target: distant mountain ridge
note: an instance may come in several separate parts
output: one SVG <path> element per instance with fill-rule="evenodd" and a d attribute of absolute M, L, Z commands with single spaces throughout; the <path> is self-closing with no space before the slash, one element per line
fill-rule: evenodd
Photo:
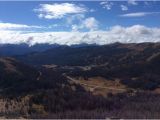
<path fill-rule="evenodd" d="M 30 45 L 26 43 L 22 43 L 20 44 L 0 44 L 0 56 L 9 56 L 20 55 L 36 52 L 41 52 L 54 48 L 67 46 L 67 45 L 51 44 L 46 43 L 42 44 L 37 44 L 30 46 Z M 76 44 L 78 45 L 73 45 L 69 47 L 75 47 L 73 48 L 79 47 L 92 46 L 96 46 L 96 44 L 90 44 L 92 45 L 86 44 Z"/>
<path fill-rule="evenodd" d="M 67 65 L 71 65 L 76 66 L 78 65 L 83 66 L 97 64 L 103 64 L 109 62 L 111 65 L 111 63 L 118 64 L 128 62 L 141 62 L 139 61 L 143 62 L 149 57 L 156 53 L 160 52 L 160 43 L 146 43 L 136 44 L 134 43 L 130 44 L 126 44 L 117 43 L 113 44 L 100 46 L 91 46 L 77 47 L 61 46 L 46 50 L 46 51 L 23 55 L 21 56 L 17 56 L 16 58 L 30 64 L 39 65 L 48 64 Z"/>
<path fill-rule="evenodd" d="M 32 46 L 27 45 L 29 44 L 23 43 L 21 44 L 0 44 L 0 56 L 10 56 L 17 55 L 21 55 L 33 52 L 41 52 L 46 50 L 49 49 L 60 46 L 56 44 L 36 44 Z"/>

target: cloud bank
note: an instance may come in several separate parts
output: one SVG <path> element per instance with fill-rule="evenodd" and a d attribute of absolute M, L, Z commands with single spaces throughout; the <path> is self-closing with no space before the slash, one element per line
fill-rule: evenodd
<path fill-rule="evenodd" d="M 116 26 L 115 26 L 105 31 L 100 31 L 80 32 L 53 32 L 33 33 L 24 33 L 20 31 L 18 32 L 19 31 L 0 30 L 1 34 L 0 35 L 0 43 L 3 44 L 8 43 L 15 44 L 26 43 L 30 45 L 33 45 L 37 43 L 44 43 L 65 45 L 82 44 L 82 43 L 93 44 L 97 44 L 101 45 L 108 44 L 116 42 L 127 43 L 132 43 L 151 42 L 160 42 L 160 28 L 151 28 L 140 25 L 136 25 L 128 27 Z"/>

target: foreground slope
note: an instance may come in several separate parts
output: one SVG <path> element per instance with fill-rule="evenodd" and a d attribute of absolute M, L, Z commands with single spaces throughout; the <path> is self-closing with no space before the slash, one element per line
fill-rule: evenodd
<path fill-rule="evenodd" d="M 28 118 L 37 118 L 48 117 L 52 114 L 57 112 L 61 113 L 65 111 L 73 111 L 78 110 L 82 111 L 84 110 L 88 111 L 89 110 L 93 110 L 101 106 L 107 110 L 110 108 L 110 101 L 106 100 L 103 96 L 95 96 L 90 93 L 86 91 L 79 85 L 73 83 L 71 84 L 66 77 L 64 77 L 60 71 L 54 71 L 47 68 L 35 68 L 20 62 L 12 58 L 0 58 L 0 72 L 1 70 L 0 79 L 0 106 L 0 116 L 8 118 L 17 118 L 21 117 Z M 102 101 L 100 103 L 96 104 L 98 101 Z M 87 99 L 88 103 L 85 103 Z M 54 116 L 57 117 L 58 114 Z M 86 104 L 86 106 L 82 105 Z"/>
<path fill-rule="evenodd" d="M 22 90 L 20 89 L 24 89 L 22 88 L 28 85 L 28 89 L 30 87 L 29 84 L 25 84 L 33 81 L 35 81 L 38 75 L 38 71 L 32 67 L 31 67 L 16 60 L 12 58 L 7 57 L 5 58 L 0 58 L 0 87 L 2 91 L 11 89 L 15 90 L 16 89 L 20 91 Z"/>

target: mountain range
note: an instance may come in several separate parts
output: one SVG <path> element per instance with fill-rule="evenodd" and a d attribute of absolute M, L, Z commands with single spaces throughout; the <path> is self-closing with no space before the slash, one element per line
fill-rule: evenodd
<path fill-rule="evenodd" d="M 160 118 L 157 115 L 158 108 L 154 109 L 155 106 L 160 107 L 160 104 L 156 102 L 160 98 L 159 94 L 160 80 L 160 43 L 142 43 L 138 44 L 132 43 L 129 44 L 115 43 L 113 44 L 105 45 L 101 46 L 97 45 L 84 45 L 66 46 L 42 44 L 34 46 L 29 46 L 25 44 L 17 45 L 1 45 L 0 60 L 0 98 L 1 103 L 0 112 L 8 118 L 17 118 L 21 117 L 26 118 L 104 118 L 108 117 L 110 118 L 114 117 L 123 118 Z M 148 109 L 154 114 L 148 116 Z"/>

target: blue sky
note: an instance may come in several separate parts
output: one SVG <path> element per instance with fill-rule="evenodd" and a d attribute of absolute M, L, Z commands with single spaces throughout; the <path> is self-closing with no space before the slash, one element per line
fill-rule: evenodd
<path fill-rule="evenodd" d="M 0 31 L 5 34 L 0 36 L 0 43 L 6 43 L 10 41 L 10 39 L 19 39 L 15 41 L 22 41 L 33 41 L 37 38 L 35 36 L 36 34 L 38 39 L 38 33 L 47 33 L 46 39 L 53 39 L 49 42 L 55 43 L 56 39 L 61 35 L 54 36 L 52 35 L 48 35 L 49 32 L 63 32 L 68 32 L 68 34 L 72 34 L 74 32 L 79 32 L 83 33 L 90 32 L 97 32 L 97 36 L 98 38 L 102 37 L 107 32 L 106 34 L 113 34 L 113 37 L 104 39 L 113 39 L 113 38 L 119 42 L 122 38 L 127 40 L 132 42 L 137 39 L 133 36 L 128 39 L 128 31 L 131 32 L 130 28 L 138 34 L 141 33 L 150 33 L 154 31 L 151 36 L 153 37 L 157 36 L 151 41 L 159 41 L 158 36 L 157 30 L 159 33 L 160 21 L 160 1 L 137 1 L 131 0 L 127 1 L 71 1 L 73 2 L 65 1 L 57 1 L 52 2 L 36 1 L 30 1 L 26 2 L 18 1 L 6 1 L 0 2 Z M 93 36 L 89 36 L 87 40 L 91 43 L 97 42 Z M 116 37 L 117 32 L 120 32 L 124 30 L 126 34 Z M 100 43 L 108 43 L 108 40 L 101 40 Z M 72 44 L 72 41 L 61 42 L 67 44 Z M 139 37 L 143 37 L 143 41 L 147 39 L 147 37 L 143 35 Z M 15 38 L 12 33 L 17 33 L 15 34 L 19 37 Z M 67 40 L 75 38 L 75 36 L 71 35 L 71 37 Z M 36 33 L 33 35 L 32 36 L 26 33 Z M 4 35 L 11 36 L 7 38 Z M 129 33 L 130 37 L 133 33 Z M 34 42 L 39 42 L 39 39 Z M 125 39 L 123 36 L 127 36 Z M 81 42 L 85 42 L 83 39 Z"/>
<path fill-rule="evenodd" d="M 67 31 L 71 30 L 71 27 L 66 25 L 67 24 L 66 19 L 72 15 L 80 14 L 78 13 L 69 15 L 70 16 L 65 16 L 60 19 L 56 19 L 56 18 L 51 19 L 39 18 L 38 15 L 39 13 L 34 11 L 34 9 L 38 9 L 40 4 L 51 4 L 54 8 L 54 4 L 70 3 L 79 6 L 83 3 L 82 7 L 83 7 L 88 10 L 87 11 L 83 13 L 79 13 L 84 15 L 85 15 L 85 18 L 94 17 L 94 19 L 98 21 L 100 29 L 105 29 L 109 27 L 111 27 L 115 25 L 129 26 L 137 24 L 144 25 L 150 27 L 159 27 L 160 25 L 159 23 L 160 19 L 160 8 L 160 3 L 159 1 L 155 2 L 151 2 L 151 1 L 146 2 L 140 1 L 142 2 L 136 2 L 136 4 L 131 4 L 127 1 L 119 2 L 110 1 L 110 2 L 102 4 L 103 3 L 98 1 L 94 1 L 70 2 L 44 2 L 40 1 L 20 2 L 22 1 L 16 2 L 11 2 L 7 1 L 9 2 L 0 2 L 0 21 L 7 23 L 23 24 L 30 25 L 47 26 L 57 24 L 57 27 L 50 29 L 51 30 L 63 31 L 63 30 Z M 132 13 L 139 13 L 141 12 L 148 13 L 152 13 L 145 16 L 124 17 L 120 16 L 120 15 Z M 111 4 L 111 8 L 110 9 L 104 8 L 105 4 Z M 122 10 L 121 5 L 125 6 L 128 10 Z M 75 21 L 75 23 L 79 20 Z"/>

